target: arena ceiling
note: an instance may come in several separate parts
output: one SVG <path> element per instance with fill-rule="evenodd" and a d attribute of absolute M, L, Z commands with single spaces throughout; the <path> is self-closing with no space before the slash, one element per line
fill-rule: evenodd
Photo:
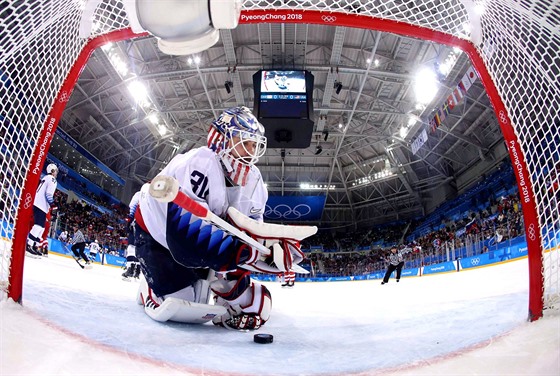
<path fill-rule="evenodd" d="M 269 149 L 258 164 L 271 195 L 328 195 L 321 225 L 334 227 L 352 224 L 378 223 L 426 214 L 427 201 L 434 190 L 446 184 L 459 190 L 465 187 L 456 186 L 456 178 L 484 159 L 491 158 L 491 152 L 503 139 L 485 90 L 479 80 L 469 89 L 467 95 L 450 113 L 444 123 L 433 132 L 428 131 L 428 140 L 415 155 L 411 150 L 411 141 L 427 126 L 436 109 L 444 103 L 470 66 L 468 57 L 448 46 L 389 33 L 343 27 L 287 24 L 245 24 L 231 30 L 220 30 L 220 41 L 213 47 L 195 56 L 169 56 L 160 52 L 154 37 L 142 37 L 117 43 L 95 51 L 83 72 L 68 103 L 59 127 L 127 181 L 126 188 L 112 189 L 108 178 L 102 184 L 125 201 L 145 182 L 154 177 L 174 155 L 204 145 L 209 124 L 224 109 L 239 105 L 253 106 L 254 97 L 252 75 L 260 69 L 306 69 L 314 75 L 315 83 L 313 92 L 315 123 L 311 145 L 305 149 Z M 455 60 L 448 74 L 440 74 L 437 95 L 424 107 L 418 107 L 414 87 L 418 70 L 423 67 L 433 68 L 444 64 L 451 54 Z M 138 105 L 129 88 L 131 82 L 141 80 L 148 87 L 149 105 Z M 59 139 L 54 139 L 50 152 L 79 170 L 68 158 L 70 152 Z M 96 181 L 94 171 L 80 171 L 85 175 Z M 301 182 L 320 188 L 302 190 Z M 225 86 L 226 81 L 233 83 L 228 91 Z M 335 83 L 343 84 L 338 94 Z"/>

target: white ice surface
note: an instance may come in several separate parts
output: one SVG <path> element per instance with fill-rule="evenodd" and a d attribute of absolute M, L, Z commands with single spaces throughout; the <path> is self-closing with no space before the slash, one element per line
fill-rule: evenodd
<path fill-rule="evenodd" d="M 379 281 L 315 283 L 297 283 L 294 289 L 281 289 L 279 283 L 267 283 L 274 299 L 271 320 L 257 332 L 274 334 L 274 343 L 266 345 L 254 344 L 252 333 L 230 331 L 209 324 L 203 325 L 162 324 L 151 320 L 134 301 L 138 283 L 121 281 L 121 269 L 96 265 L 90 270 L 81 270 L 72 259 L 50 255 L 48 259 L 25 259 L 23 307 L 10 301 L 0 304 L 0 375 L 338 375 L 361 374 L 406 375 L 560 375 L 560 319 L 556 314 L 533 323 L 527 323 L 528 290 L 527 259 L 465 272 L 402 279 L 398 284 L 392 279 L 388 285 L 381 286 Z"/>

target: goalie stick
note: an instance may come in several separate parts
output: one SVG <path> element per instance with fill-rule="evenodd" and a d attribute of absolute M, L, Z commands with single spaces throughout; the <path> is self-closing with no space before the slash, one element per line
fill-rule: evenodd
<path fill-rule="evenodd" d="M 210 222 L 233 236 L 237 237 L 246 244 L 256 249 L 267 257 L 271 254 L 271 250 L 248 235 L 244 232 L 224 220 L 197 202 L 179 189 L 179 184 L 178 180 L 170 176 L 157 176 L 151 182 L 149 188 L 149 194 L 158 201 L 165 203 L 172 202 L 195 215 Z M 293 270 L 297 273 L 306 274 L 310 272 L 294 263 Z"/>

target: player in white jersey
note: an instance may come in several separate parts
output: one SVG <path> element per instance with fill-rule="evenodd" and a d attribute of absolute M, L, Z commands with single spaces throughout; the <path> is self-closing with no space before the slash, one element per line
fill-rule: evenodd
<path fill-rule="evenodd" d="M 26 254 L 32 257 L 37 257 L 42 255 L 42 252 L 38 248 L 42 240 L 42 236 L 45 228 L 47 214 L 52 206 L 55 205 L 54 196 L 57 186 L 57 182 L 56 177 L 58 173 L 58 167 L 54 164 L 49 164 L 46 169 L 47 173 L 40 181 L 38 186 L 33 205 L 33 211 L 34 223 L 28 235 L 27 240 Z"/>
<path fill-rule="evenodd" d="M 271 294 L 265 286 L 251 281 L 248 270 L 256 270 L 262 261 L 261 255 L 257 251 L 211 223 L 196 216 L 172 202 L 164 203 L 158 202 L 146 192 L 142 192 L 139 207 L 136 213 L 136 254 L 140 262 L 146 282 L 140 284 L 138 302 L 144 305 L 146 313 L 152 318 L 159 321 L 205 322 L 213 318 L 215 324 L 237 329 L 257 329 L 269 319 L 271 305 Z M 215 214 L 225 218 L 228 208 L 232 207 L 254 220 L 262 221 L 268 194 L 260 172 L 255 164 L 264 153 L 266 148 L 264 129 L 247 107 L 236 107 L 225 111 L 212 124 L 209 131 L 207 147 L 201 147 L 177 156 L 161 171 L 160 175 L 172 176 L 179 181 L 181 191 Z M 301 255 L 301 250 L 295 249 L 283 239 L 276 239 L 277 246 L 272 248 L 276 260 L 288 260 L 291 267 L 294 252 Z M 207 309 L 208 313 L 198 320 L 192 320 L 188 314 L 173 313 L 185 307 Z M 210 288 L 216 296 L 216 306 L 209 305 Z M 172 307 L 170 302 L 177 300 L 189 302 Z M 286 267 L 276 265 L 278 273 L 286 271 Z M 218 272 L 219 280 L 214 279 L 212 270 Z M 221 308 L 214 311 L 211 307 Z"/>
<path fill-rule="evenodd" d="M 68 239 L 68 233 L 65 229 L 64 231 L 62 231 L 58 237 L 58 240 L 62 241 L 62 242 L 66 243 Z"/>
<path fill-rule="evenodd" d="M 137 191 L 133 196 L 129 204 L 129 213 L 125 221 L 129 224 L 128 229 L 128 245 L 126 251 L 127 269 L 122 275 L 124 281 L 129 281 L 133 278 L 139 279 L 140 273 L 140 265 L 136 256 L 136 249 L 134 239 L 134 217 L 139 204 L 141 192 Z M 147 189 L 147 185 L 145 185 L 145 189 Z"/>
<path fill-rule="evenodd" d="M 93 243 L 92 241 L 89 246 L 89 258 L 91 262 L 94 262 L 96 259 L 99 252 L 101 248 L 97 239 L 95 239 Z"/>

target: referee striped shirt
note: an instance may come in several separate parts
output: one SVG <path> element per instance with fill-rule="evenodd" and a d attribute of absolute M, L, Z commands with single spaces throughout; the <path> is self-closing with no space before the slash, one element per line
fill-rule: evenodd
<path fill-rule="evenodd" d="M 81 243 L 85 243 L 86 241 L 86 240 L 83 234 L 80 230 L 77 230 L 74 235 L 72 241 L 73 244 Z"/>

